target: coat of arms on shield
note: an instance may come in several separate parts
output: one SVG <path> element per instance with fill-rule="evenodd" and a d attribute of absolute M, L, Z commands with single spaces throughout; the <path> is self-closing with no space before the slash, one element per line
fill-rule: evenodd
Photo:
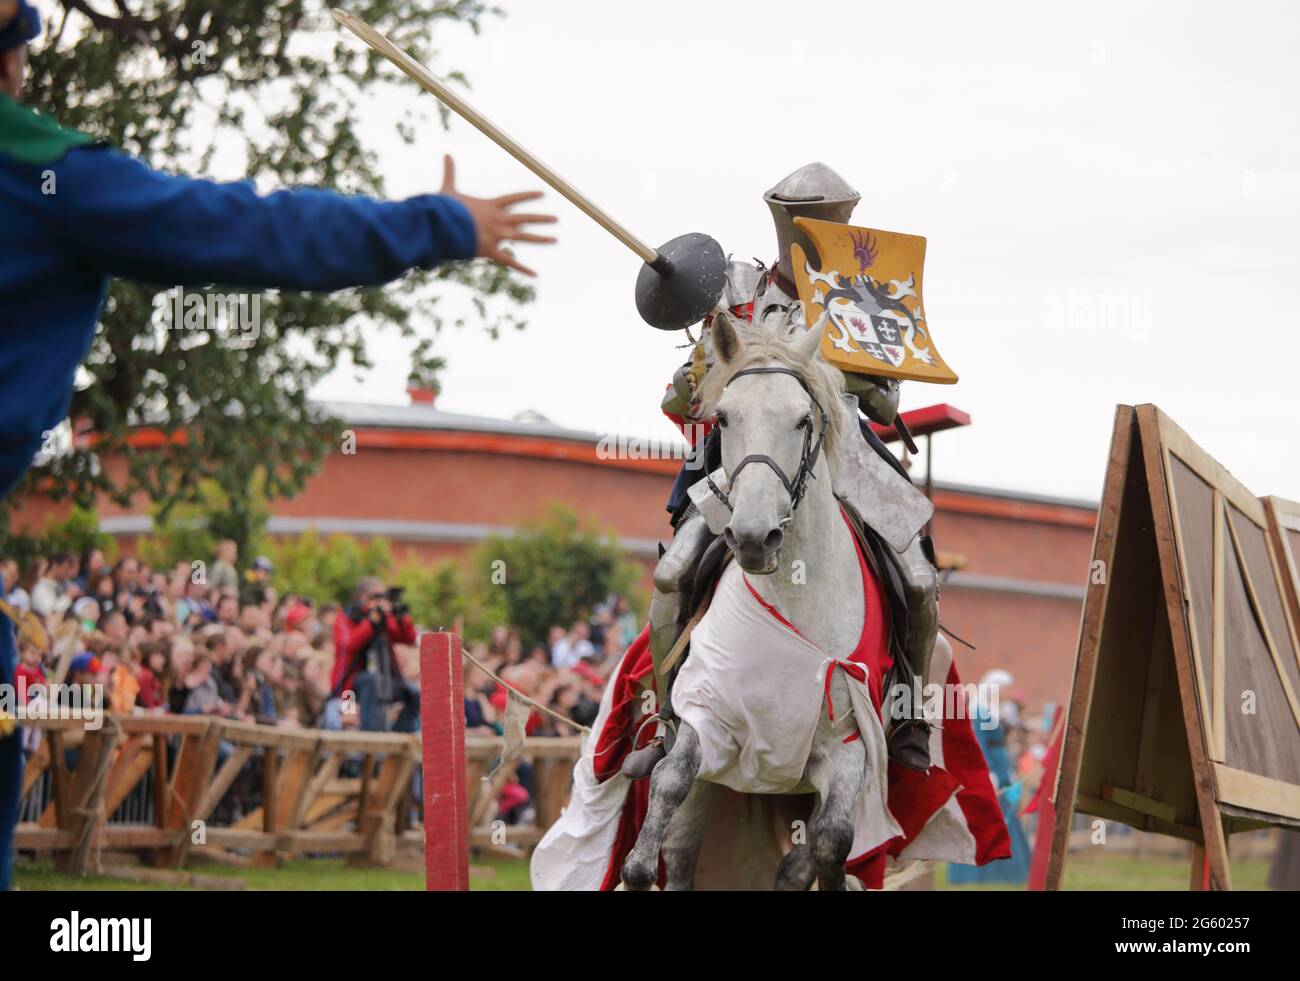
<path fill-rule="evenodd" d="M 822 331 L 821 353 L 827 361 L 847 371 L 947 384 L 959 379 L 938 354 L 925 319 L 921 288 L 926 241 L 923 237 L 847 225 L 831 221 L 797 218 L 794 223 L 811 241 L 820 267 L 815 267 L 799 243 L 791 246 L 791 263 L 807 323 Z"/>

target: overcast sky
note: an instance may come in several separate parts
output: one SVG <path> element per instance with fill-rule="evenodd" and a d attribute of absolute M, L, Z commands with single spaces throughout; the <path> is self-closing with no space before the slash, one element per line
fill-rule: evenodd
<path fill-rule="evenodd" d="M 448 29 L 436 67 L 465 70 L 476 106 L 652 245 L 689 231 L 706 231 L 737 256 L 774 257 L 774 237 L 762 192 L 795 167 L 820 158 L 861 192 L 855 223 L 926 236 L 925 308 L 937 347 L 962 380 L 953 386 L 904 383 L 904 409 L 945 401 L 971 413 L 974 425 L 935 438 L 935 475 L 942 480 L 1093 499 L 1099 496 L 1114 404 L 1155 401 L 1255 492 L 1300 498 L 1296 451 L 1300 219 L 1300 5 L 1293 2 L 1089 4 L 722 0 L 637 4 L 590 0 L 501 0 L 509 16 L 489 23 L 482 37 Z M 643 325 L 631 300 L 640 260 L 552 192 L 561 244 L 521 253 L 540 274 L 526 332 L 494 343 L 472 330 L 444 334 L 438 351 L 450 360 L 439 405 L 447 410 L 505 417 L 530 408 L 565 426 L 638 435 L 671 436 L 657 408 L 682 338 Z M 441 153 L 455 154 L 465 192 L 487 195 L 540 184 L 465 122 L 426 128 L 413 148 L 393 136 L 393 102 L 432 99 L 410 84 L 374 103 L 370 129 L 395 196 L 437 189 Z M 360 384 L 340 371 L 317 394 L 362 401 L 405 402 L 406 348 L 382 338 L 374 350 L 380 368 Z"/>

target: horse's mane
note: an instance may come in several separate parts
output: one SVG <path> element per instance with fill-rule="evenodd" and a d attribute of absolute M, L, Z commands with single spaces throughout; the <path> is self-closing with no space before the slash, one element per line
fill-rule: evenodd
<path fill-rule="evenodd" d="M 791 343 L 793 332 L 807 329 L 802 324 L 787 322 L 772 327 L 760 326 L 737 320 L 721 310 L 715 317 L 726 316 L 740 341 L 740 348 L 729 362 L 724 360 L 716 353 L 711 366 L 700 387 L 700 402 L 704 418 L 713 415 L 722 394 L 736 374 L 747 368 L 778 365 L 797 371 L 830 418 L 823 453 L 834 475 L 847 429 L 852 421 L 842 399 L 845 391 L 842 373 L 815 354 L 810 359 Z"/>

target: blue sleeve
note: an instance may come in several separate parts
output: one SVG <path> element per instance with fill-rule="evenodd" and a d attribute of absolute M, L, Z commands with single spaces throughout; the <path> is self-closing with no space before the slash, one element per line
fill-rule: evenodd
<path fill-rule="evenodd" d="M 71 150 L 57 166 L 57 192 L 46 199 L 69 252 L 101 273 L 165 285 L 199 285 L 215 283 L 296 290 L 326 291 L 383 284 L 414 268 L 429 269 L 443 261 L 473 257 L 476 251 L 476 231 L 468 211 L 460 202 L 442 195 L 424 195 L 393 203 L 317 189 L 302 189 L 259 195 L 250 182 L 226 183 L 165 175 L 122 153 L 97 147 Z"/>

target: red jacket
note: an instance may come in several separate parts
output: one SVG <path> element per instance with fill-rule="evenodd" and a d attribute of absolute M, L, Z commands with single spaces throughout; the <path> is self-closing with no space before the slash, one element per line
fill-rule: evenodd
<path fill-rule="evenodd" d="M 33 667 L 20 663 L 17 667 L 15 673 L 15 685 L 17 689 L 26 691 L 26 698 L 29 702 L 33 696 L 32 687 L 38 685 L 45 686 L 47 678 L 44 671 L 40 666 Z"/>
<path fill-rule="evenodd" d="M 364 666 L 363 653 L 374 637 L 375 625 L 369 618 L 357 623 L 345 612 L 340 612 L 334 619 L 335 660 L 332 675 L 332 689 L 334 693 L 350 690 L 356 676 Z M 398 617 L 391 613 L 386 616 L 386 630 L 390 643 L 414 644 L 416 640 L 415 624 L 409 615 Z M 401 667 L 398 658 L 394 657 L 394 668 L 400 675 Z"/>
<path fill-rule="evenodd" d="M 136 700 L 137 704 L 147 709 L 157 708 L 164 704 L 164 693 L 160 679 L 147 667 L 142 666 L 138 675 L 139 689 Z"/>

